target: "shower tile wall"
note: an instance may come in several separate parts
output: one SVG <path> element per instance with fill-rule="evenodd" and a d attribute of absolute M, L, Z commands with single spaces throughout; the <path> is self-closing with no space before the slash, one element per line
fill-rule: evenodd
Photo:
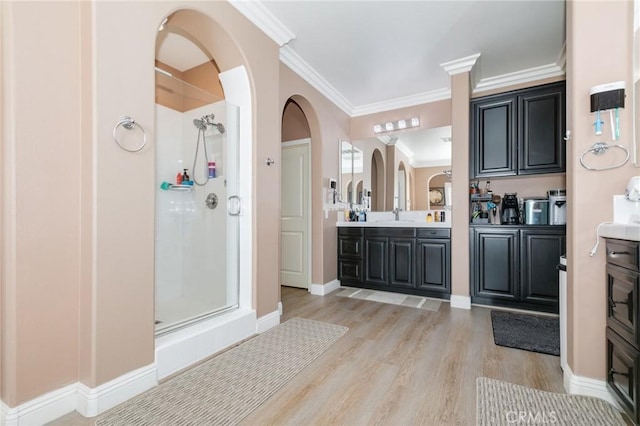
<path fill-rule="evenodd" d="M 156 164 L 156 255 L 155 263 L 156 299 L 156 318 L 162 320 L 163 315 L 173 308 L 184 310 L 186 317 L 198 315 L 227 305 L 226 260 L 226 194 L 224 168 L 223 136 L 210 129 L 206 134 L 207 149 L 210 157 L 215 158 L 217 179 L 212 179 L 203 187 L 195 185 L 192 192 L 164 191 L 159 188 L 162 181 L 174 183 L 178 172 L 187 167 L 192 180 L 194 176 L 192 168 L 198 133 L 193 120 L 207 114 L 215 113 L 215 121 L 225 123 L 225 107 L 223 103 L 210 105 L 183 113 L 178 112 L 156 104 L 157 153 Z M 206 175 L 206 165 L 201 141 L 198 157 L 199 170 L 195 171 L 197 179 L 202 182 Z M 205 206 L 206 195 L 212 192 L 218 196 L 219 204 L 213 211 Z"/>

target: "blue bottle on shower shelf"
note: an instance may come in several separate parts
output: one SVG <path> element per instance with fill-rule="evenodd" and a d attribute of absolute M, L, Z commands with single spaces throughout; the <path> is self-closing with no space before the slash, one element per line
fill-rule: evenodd
<path fill-rule="evenodd" d="M 211 161 L 209 161 L 208 164 L 208 177 L 211 178 L 215 178 L 216 176 L 216 169 L 215 162 Z"/>

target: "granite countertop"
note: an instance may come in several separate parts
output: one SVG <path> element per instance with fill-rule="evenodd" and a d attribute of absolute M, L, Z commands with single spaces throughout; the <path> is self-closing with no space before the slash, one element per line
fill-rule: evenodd
<path fill-rule="evenodd" d="M 633 223 L 629 224 L 619 223 L 605 223 L 601 225 L 600 224 L 598 232 L 600 237 L 634 241 L 640 241 L 640 223 Z"/>

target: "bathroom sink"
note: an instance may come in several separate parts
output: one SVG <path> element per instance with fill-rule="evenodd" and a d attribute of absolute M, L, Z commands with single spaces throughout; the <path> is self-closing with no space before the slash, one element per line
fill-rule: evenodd
<path fill-rule="evenodd" d="M 635 241 L 640 241 L 640 223 L 622 224 L 624 223 L 611 223 L 609 224 L 604 224 L 600 226 L 599 233 L 600 237 L 626 240 Z"/>

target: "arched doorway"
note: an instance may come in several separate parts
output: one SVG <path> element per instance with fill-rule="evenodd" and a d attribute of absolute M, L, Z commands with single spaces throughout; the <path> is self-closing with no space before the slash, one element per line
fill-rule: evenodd
<path fill-rule="evenodd" d="M 281 254 L 280 271 L 280 285 L 308 289 L 310 285 L 311 269 L 311 157 L 311 136 L 308 122 L 302 109 L 294 100 L 288 99 L 283 112 L 282 124 L 281 165 L 281 218 L 280 241 Z"/>
<path fill-rule="evenodd" d="M 385 188 L 384 161 L 381 153 L 377 148 L 373 152 L 371 159 L 371 207 L 372 211 L 384 211 L 384 204 L 385 196 L 384 192 Z"/>
<path fill-rule="evenodd" d="M 211 259 L 222 259 L 225 273 L 202 274 L 204 283 L 201 289 L 178 289 L 183 294 L 188 294 L 206 305 L 201 311 L 181 312 L 181 318 L 176 317 L 176 327 L 165 330 L 165 335 L 156 337 L 155 356 L 159 379 L 188 366 L 193 362 L 191 357 L 175 357 L 175 353 L 186 353 L 193 350 L 191 343 L 204 337 L 214 344 L 196 348 L 201 356 L 208 356 L 255 333 L 257 324 L 253 302 L 253 236 L 252 187 L 253 151 L 251 86 L 247 70 L 241 60 L 240 49 L 222 27 L 210 17 L 200 12 L 184 9 L 168 15 L 158 29 L 157 41 L 161 42 L 165 37 L 162 32 L 168 30 L 191 41 L 193 48 L 199 50 L 207 60 L 202 64 L 205 72 L 199 77 L 211 83 L 212 78 L 220 89 L 216 102 L 221 102 L 224 95 L 225 106 L 214 111 L 208 109 L 216 107 L 207 99 L 199 106 L 185 101 L 179 107 L 185 115 L 175 120 L 168 118 L 174 124 L 181 120 L 185 129 L 196 130 L 196 135 L 188 140 L 196 146 L 184 150 L 175 143 L 179 132 L 174 127 L 166 134 L 157 127 L 166 125 L 156 112 L 156 128 L 157 156 L 173 150 L 173 164 L 166 168 L 156 161 L 156 179 L 167 184 L 158 185 L 156 200 L 166 205 L 156 205 L 157 214 L 165 207 L 170 227 L 193 228 L 186 234 L 199 234 L 197 241 L 187 242 L 184 249 L 176 246 L 174 251 L 185 257 L 198 251 L 203 257 L 202 264 L 212 264 Z M 199 98 L 199 91 L 193 88 L 197 76 L 186 77 L 187 72 L 197 74 L 198 70 L 158 67 L 156 82 L 166 88 L 167 79 L 192 80 L 186 84 L 177 83 L 189 98 Z M 209 216 L 218 216 L 224 220 L 226 228 L 215 231 L 219 237 L 213 247 L 202 245 L 216 226 Z M 179 164 L 188 169 L 187 174 L 193 182 L 192 188 L 178 186 L 175 167 Z M 191 281 L 192 269 L 181 267 L 181 273 L 182 287 Z M 156 298 L 178 296 L 176 289 L 161 292 L 156 281 Z M 219 203 L 200 203 L 201 198 L 209 199 L 212 193 Z M 203 226 L 192 226 L 198 216 L 205 217 Z M 160 147 L 162 137 L 168 139 L 167 152 Z M 164 257 L 156 251 L 156 265 L 162 264 Z M 219 306 L 213 307 L 212 298 L 222 301 Z M 210 139 L 222 135 L 225 140 L 221 142 Z M 197 112 L 195 117 L 186 117 L 186 112 Z M 194 163 L 198 169 L 194 178 L 192 168 Z M 225 41 L 224 49 L 220 50 L 221 40 Z M 163 226 L 162 221 L 157 219 L 156 226 Z M 215 162 L 215 173 L 210 165 Z M 156 240 L 156 249 L 162 248 Z M 198 134 L 201 127 L 205 134 Z M 197 293 L 206 289 L 206 294 Z"/>

